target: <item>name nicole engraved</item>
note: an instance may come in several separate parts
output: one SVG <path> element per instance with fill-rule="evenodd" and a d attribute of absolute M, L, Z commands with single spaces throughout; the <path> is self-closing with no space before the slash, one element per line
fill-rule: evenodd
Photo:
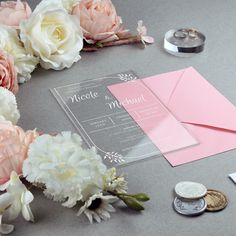
<path fill-rule="evenodd" d="M 87 100 L 94 99 L 98 98 L 99 96 L 97 92 L 94 92 L 90 91 L 90 92 L 80 95 L 78 94 L 74 94 L 74 95 L 70 97 L 70 99 L 72 103 L 77 102 L 83 101 Z"/>

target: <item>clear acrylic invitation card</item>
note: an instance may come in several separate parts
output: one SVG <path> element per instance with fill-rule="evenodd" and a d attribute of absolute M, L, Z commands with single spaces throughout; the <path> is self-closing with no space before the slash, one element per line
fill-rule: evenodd
<path fill-rule="evenodd" d="M 130 91 L 129 96 L 125 98 L 128 90 L 123 87 L 120 88 L 126 91 L 122 102 L 111 93 L 112 86 L 126 84 L 131 81 L 141 81 L 133 71 L 120 73 L 92 80 L 82 81 L 84 82 L 53 88 L 51 91 L 84 140 L 88 147 L 95 147 L 97 151 L 103 158 L 105 163 L 109 166 L 115 166 L 125 164 L 155 156 L 161 156 L 166 152 L 173 151 L 194 145 L 198 143 L 187 131 L 162 104 L 159 99 L 153 96 L 150 91 Z M 131 113 L 126 111 L 127 105 L 132 106 Z M 168 117 L 168 123 L 164 122 L 160 117 Z M 145 123 L 146 130 L 142 126 L 141 122 Z M 183 140 L 179 142 L 182 136 Z M 176 143 L 172 141 L 177 139 Z"/>

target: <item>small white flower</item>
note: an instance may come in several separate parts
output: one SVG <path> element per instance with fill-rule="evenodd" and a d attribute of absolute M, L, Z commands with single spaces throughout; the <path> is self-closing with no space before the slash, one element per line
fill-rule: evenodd
<path fill-rule="evenodd" d="M 0 187 L 0 191 L 6 190 L 6 193 L 2 194 L 0 200 L 0 209 L 4 215 L 6 215 L 9 220 L 13 220 L 17 218 L 20 213 L 21 212 L 25 220 L 30 221 L 34 221 L 34 218 L 31 210 L 29 205 L 33 200 L 34 198 L 32 194 L 25 186 L 20 180 L 19 177 L 16 172 L 12 172 L 10 180 L 7 183 Z M 3 209 L 7 206 L 8 206 L 5 210 Z"/>
<path fill-rule="evenodd" d="M 0 120 L 4 119 L 8 121 L 10 121 L 14 124 L 16 124 L 18 121 L 20 117 L 20 115 L 19 111 L 17 107 L 16 98 L 14 94 L 10 91 L 2 87 L 0 87 Z"/>
<path fill-rule="evenodd" d="M 29 182 L 34 182 L 44 184 L 46 188 L 44 193 L 56 201 L 63 201 L 63 206 L 72 207 L 79 201 L 91 193 L 97 192 L 97 189 L 102 189 L 103 185 L 103 177 L 106 171 L 106 167 L 102 162 L 101 157 L 92 149 L 87 150 L 82 148 L 82 140 L 78 134 L 71 134 L 71 132 L 64 132 L 55 136 L 43 135 L 37 138 L 30 146 L 27 160 L 24 161 L 23 168 L 23 174 Z"/>
<path fill-rule="evenodd" d="M 31 78 L 31 74 L 34 70 L 36 66 L 38 63 L 38 58 L 34 57 L 31 53 L 27 52 L 20 41 L 19 37 L 16 30 L 12 28 L 6 26 L 0 25 L 0 49 L 1 49 L 9 54 L 14 58 L 14 62 L 18 75 L 18 80 L 21 84 L 22 83 L 30 79 Z"/>
<path fill-rule="evenodd" d="M 93 219 L 99 223 L 102 221 L 100 220 L 106 220 L 110 219 L 110 213 L 108 212 L 115 212 L 115 210 L 113 206 L 109 203 L 113 203 L 118 200 L 118 198 L 110 195 L 107 195 L 105 196 L 101 193 L 97 194 L 96 194 L 90 197 L 80 209 L 78 213 L 77 212 L 77 216 L 79 216 L 83 213 L 87 216 L 91 224 L 93 223 Z"/>
<path fill-rule="evenodd" d="M 111 168 L 109 169 L 108 169 L 104 177 L 104 189 L 105 191 L 109 191 L 121 193 L 126 193 L 127 188 L 128 189 L 127 185 L 127 181 L 125 179 L 123 175 L 117 176 L 116 172 L 116 168 Z"/>
<path fill-rule="evenodd" d="M 150 44 L 154 43 L 154 38 L 150 36 L 147 36 L 147 28 L 143 25 L 143 21 L 141 20 L 138 21 L 138 26 L 137 28 L 138 34 L 141 39 L 142 43 L 145 45 L 146 43 Z"/>
<path fill-rule="evenodd" d="M 31 15 L 28 20 L 22 21 L 20 25 L 21 34 L 20 35 L 25 47 L 28 52 L 33 52 L 33 54 L 40 58 L 40 63 L 43 68 L 48 69 L 62 70 L 62 69 L 71 67 L 73 63 L 78 61 L 81 58 L 79 53 L 83 47 L 83 36 L 78 17 L 73 16 L 68 14 L 67 10 L 63 6 L 58 0 L 43 1 L 39 4 Z"/>

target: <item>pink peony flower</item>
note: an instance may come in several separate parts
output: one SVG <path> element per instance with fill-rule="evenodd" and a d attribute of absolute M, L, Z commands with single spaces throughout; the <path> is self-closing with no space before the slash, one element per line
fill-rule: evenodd
<path fill-rule="evenodd" d="M 111 0 L 82 0 L 72 8 L 72 15 L 77 15 L 80 19 L 80 24 L 83 30 L 85 40 L 89 43 L 93 44 L 97 42 L 107 42 L 117 40 L 119 39 L 117 35 L 118 33 L 122 32 L 122 21 L 121 17 L 117 15 L 115 8 L 111 1 Z"/>
<path fill-rule="evenodd" d="M 2 51 L 0 51 L 0 86 L 5 88 L 11 91 L 15 94 L 18 92 L 18 85 L 16 68 L 14 67 L 14 63 L 13 58 Z"/>
<path fill-rule="evenodd" d="M 27 154 L 29 146 L 34 140 L 34 139 L 38 137 L 38 133 L 34 130 L 35 131 L 31 131 L 24 132 L 20 127 L 12 125 L 12 123 L 8 121 L 0 121 L 0 185 L 6 183 L 10 178 L 11 172 L 14 171 L 21 175 L 22 173 L 22 169 L 23 161 L 27 158 Z"/>
<path fill-rule="evenodd" d="M 28 19 L 32 12 L 27 2 L 22 2 L 19 0 L 15 1 L 1 1 L 0 4 L 0 24 L 6 25 L 16 28 L 14 29 L 19 29 L 19 25 L 22 20 Z"/>

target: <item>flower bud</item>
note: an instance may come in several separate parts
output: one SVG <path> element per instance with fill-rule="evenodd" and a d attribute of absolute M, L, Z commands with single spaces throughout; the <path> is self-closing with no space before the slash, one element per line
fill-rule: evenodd
<path fill-rule="evenodd" d="M 138 200 L 133 197 L 129 196 L 120 196 L 120 199 L 123 200 L 126 205 L 131 208 L 138 211 L 144 210 L 144 208 L 143 204 L 138 201 Z"/>
<path fill-rule="evenodd" d="M 137 200 L 143 202 L 151 200 L 150 199 L 150 198 L 147 194 L 143 193 L 137 193 L 139 194 L 130 195 Z"/>

